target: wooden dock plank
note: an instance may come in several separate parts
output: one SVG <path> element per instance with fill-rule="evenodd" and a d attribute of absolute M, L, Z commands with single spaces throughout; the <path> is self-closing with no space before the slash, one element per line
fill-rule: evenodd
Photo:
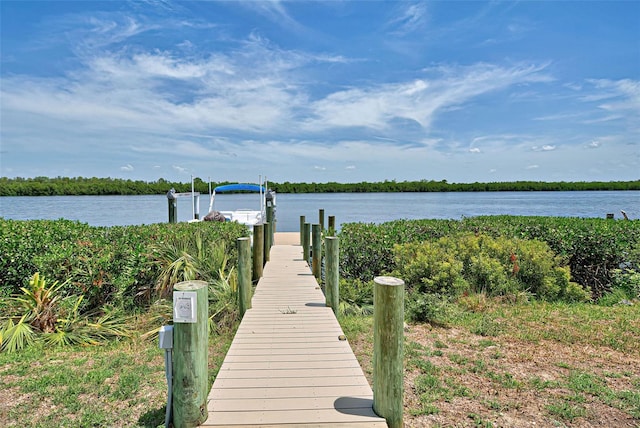
<path fill-rule="evenodd" d="M 214 389 L 221 388 L 221 389 L 230 388 L 271 388 L 294 387 L 307 387 L 312 388 L 316 387 L 337 386 L 368 386 L 366 378 L 358 376 L 356 377 L 340 377 L 328 378 L 306 377 L 286 379 L 280 378 L 239 379 L 225 379 L 221 378 L 214 383 Z"/>
<path fill-rule="evenodd" d="M 269 428 L 298 426 L 308 428 L 382 428 L 388 425 L 372 411 L 372 391 L 334 314 L 326 305 L 324 296 L 306 262 L 301 259 L 301 247 L 297 245 L 275 245 L 271 250 L 270 260 L 265 267 L 252 299 L 252 308 L 246 312 L 217 376 L 208 398 L 208 419 L 202 426 L 239 428 L 260 427 Z"/>
<path fill-rule="evenodd" d="M 316 397 L 338 397 L 342 395 L 360 397 L 367 396 L 371 389 L 366 385 L 352 385 L 350 386 L 317 386 L 313 388 L 300 387 L 262 388 L 240 388 L 212 389 L 210 396 L 210 400 L 237 399 L 241 399 L 246 400 L 250 399 L 279 398 Z"/>
<path fill-rule="evenodd" d="M 247 400 L 243 398 L 237 399 L 230 399 L 210 400 L 208 410 L 224 412 L 242 412 L 304 410 L 331 409 L 341 410 L 352 409 L 364 409 L 372 407 L 372 401 L 370 397 L 366 396 L 354 397 L 354 396 L 335 399 L 336 398 L 330 396 L 318 397 L 311 397 L 304 395 L 297 397 L 273 398 L 267 398 Z"/>
<path fill-rule="evenodd" d="M 239 411 L 235 412 L 219 411 L 213 411 L 208 414 L 211 416 L 215 416 L 215 420 L 205 422 L 204 426 L 233 426 L 239 424 L 258 426 L 265 424 L 280 424 L 283 426 L 290 424 L 313 423 L 321 423 L 330 424 L 352 422 L 379 422 L 380 418 L 374 413 L 371 407 L 366 408 L 348 409 L 341 411 L 333 408 L 329 409 L 291 410 L 257 411 Z"/>

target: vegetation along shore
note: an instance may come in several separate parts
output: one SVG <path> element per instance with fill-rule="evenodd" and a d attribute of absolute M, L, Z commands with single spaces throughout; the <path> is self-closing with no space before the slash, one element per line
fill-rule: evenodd
<path fill-rule="evenodd" d="M 402 220 L 379 224 L 347 223 L 340 229 L 340 309 L 339 320 L 367 376 L 372 375 L 372 278 L 379 275 L 397 276 L 406 282 L 406 314 L 404 384 L 404 415 L 406 427 L 457 426 L 465 427 L 558 426 L 640 426 L 640 257 L 640 221 L 542 217 L 490 216 L 447 220 Z M 208 281 L 210 305 L 209 378 L 213 382 L 239 321 L 235 294 L 237 253 L 235 243 L 247 230 L 236 223 L 190 223 L 97 227 L 66 220 L 0 221 L 0 426 L 163 426 L 166 396 L 163 355 L 157 344 L 157 327 L 171 321 L 170 293 L 175 282 L 192 279 Z"/>
<path fill-rule="evenodd" d="M 449 183 L 445 180 L 438 181 L 432 180 L 406 181 L 386 180 L 382 182 L 339 183 L 335 182 L 313 183 L 269 182 L 269 187 L 279 193 L 355 193 L 378 192 L 473 192 L 496 191 L 579 191 L 620 190 L 640 190 L 640 180 L 599 182 L 548 182 L 528 181 L 475 183 Z M 173 187 L 177 192 L 191 192 L 191 182 L 173 182 L 162 179 L 150 182 L 108 178 L 58 177 L 12 178 L 0 177 L 0 196 L 109 195 L 133 195 L 164 194 Z M 209 188 L 208 182 L 196 177 L 194 181 L 195 192 L 207 193 Z M 228 182 L 217 182 L 210 184 L 212 188 L 220 185 L 231 184 Z"/>

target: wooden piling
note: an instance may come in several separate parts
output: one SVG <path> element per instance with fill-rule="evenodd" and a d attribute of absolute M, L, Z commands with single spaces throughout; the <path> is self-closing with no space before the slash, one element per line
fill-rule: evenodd
<path fill-rule="evenodd" d="M 264 228 L 263 224 L 257 224 L 253 226 L 253 263 L 252 280 L 257 281 L 263 276 L 264 258 Z"/>
<path fill-rule="evenodd" d="M 335 216 L 328 216 L 328 236 L 335 236 L 336 232 L 335 221 Z"/>
<path fill-rule="evenodd" d="M 272 203 L 268 202 L 266 208 L 266 221 L 270 224 L 272 225 L 271 230 L 271 240 L 273 243 L 273 235 L 275 232 L 276 226 L 275 222 L 274 209 Z"/>
<path fill-rule="evenodd" d="M 237 239 L 238 261 L 238 304 L 240 316 L 242 318 L 247 310 L 251 308 L 251 298 L 252 286 L 251 269 L 252 265 L 251 256 L 251 245 L 250 238 L 246 237 Z"/>
<path fill-rule="evenodd" d="M 301 215 L 300 218 L 300 245 L 303 246 L 304 227 L 304 225 L 306 221 L 306 217 L 303 215 Z"/>
<path fill-rule="evenodd" d="M 270 259 L 270 251 L 272 244 L 272 224 L 267 222 L 268 223 L 264 223 L 264 263 L 268 262 Z"/>
<path fill-rule="evenodd" d="M 338 315 L 339 305 L 339 238 L 335 237 L 327 237 L 325 240 L 326 258 L 325 256 L 326 264 L 325 289 L 326 301 L 326 305 L 332 308 L 334 314 Z"/>
<path fill-rule="evenodd" d="M 303 228 L 303 241 L 302 245 L 303 249 L 303 258 L 308 264 L 310 260 L 310 251 L 311 241 L 310 243 L 311 238 L 310 234 L 311 226 L 309 223 L 304 223 Z"/>
<path fill-rule="evenodd" d="M 185 281 L 174 285 L 174 293 L 187 292 L 195 293 L 195 300 L 186 299 L 187 313 L 193 302 L 195 306 L 195 322 L 177 322 L 176 312 L 177 310 L 174 306 L 173 351 L 173 424 L 174 428 L 194 427 L 203 423 L 208 418 L 207 401 L 209 389 L 208 364 L 208 284 L 203 281 Z"/>
<path fill-rule="evenodd" d="M 373 408 L 376 414 L 386 419 L 389 428 L 403 428 L 403 372 L 404 312 L 404 281 L 395 277 L 382 276 L 374 278 L 374 343 L 373 366 L 373 391 L 374 397 Z"/>
<path fill-rule="evenodd" d="M 169 223 L 176 223 L 177 221 L 177 198 L 175 194 L 173 189 L 172 189 L 167 193 L 168 203 L 168 219 Z"/>
<path fill-rule="evenodd" d="M 321 245 L 322 241 L 321 226 L 320 224 L 312 224 L 312 272 L 318 281 L 321 281 L 321 262 L 322 250 Z"/>
<path fill-rule="evenodd" d="M 324 229 L 325 221 L 325 210 L 323 209 L 319 209 L 319 220 L 320 230 L 322 231 L 326 230 Z"/>

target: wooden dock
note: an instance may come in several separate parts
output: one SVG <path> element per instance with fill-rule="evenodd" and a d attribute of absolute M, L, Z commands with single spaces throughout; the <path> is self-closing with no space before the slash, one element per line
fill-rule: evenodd
<path fill-rule="evenodd" d="M 350 347 L 334 314 L 325 304 L 325 298 L 307 264 L 302 258 L 302 248 L 297 244 L 299 234 L 278 235 L 252 300 L 252 308 L 245 314 L 208 397 L 208 418 L 202 427 L 248 427 L 379 428 L 388 427 L 385 421 L 372 411 L 372 391 Z"/>

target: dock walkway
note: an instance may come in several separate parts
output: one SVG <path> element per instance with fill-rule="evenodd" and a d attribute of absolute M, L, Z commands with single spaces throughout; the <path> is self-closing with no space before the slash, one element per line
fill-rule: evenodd
<path fill-rule="evenodd" d="M 289 244 L 286 237 L 276 240 L 252 300 L 252 308 L 246 312 L 214 383 L 208 398 L 208 418 L 202 427 L 291 427 L 336 428 L 341 427 L 366 428 L 387 428 L 386 422 L 372 411 L 372 391 L 347 341 L 339 339 L 343 332 L 332 311 L 325 304 L 325 298 L 302 255 L 301 247 L 293 244 L 289 235 Z"/>

